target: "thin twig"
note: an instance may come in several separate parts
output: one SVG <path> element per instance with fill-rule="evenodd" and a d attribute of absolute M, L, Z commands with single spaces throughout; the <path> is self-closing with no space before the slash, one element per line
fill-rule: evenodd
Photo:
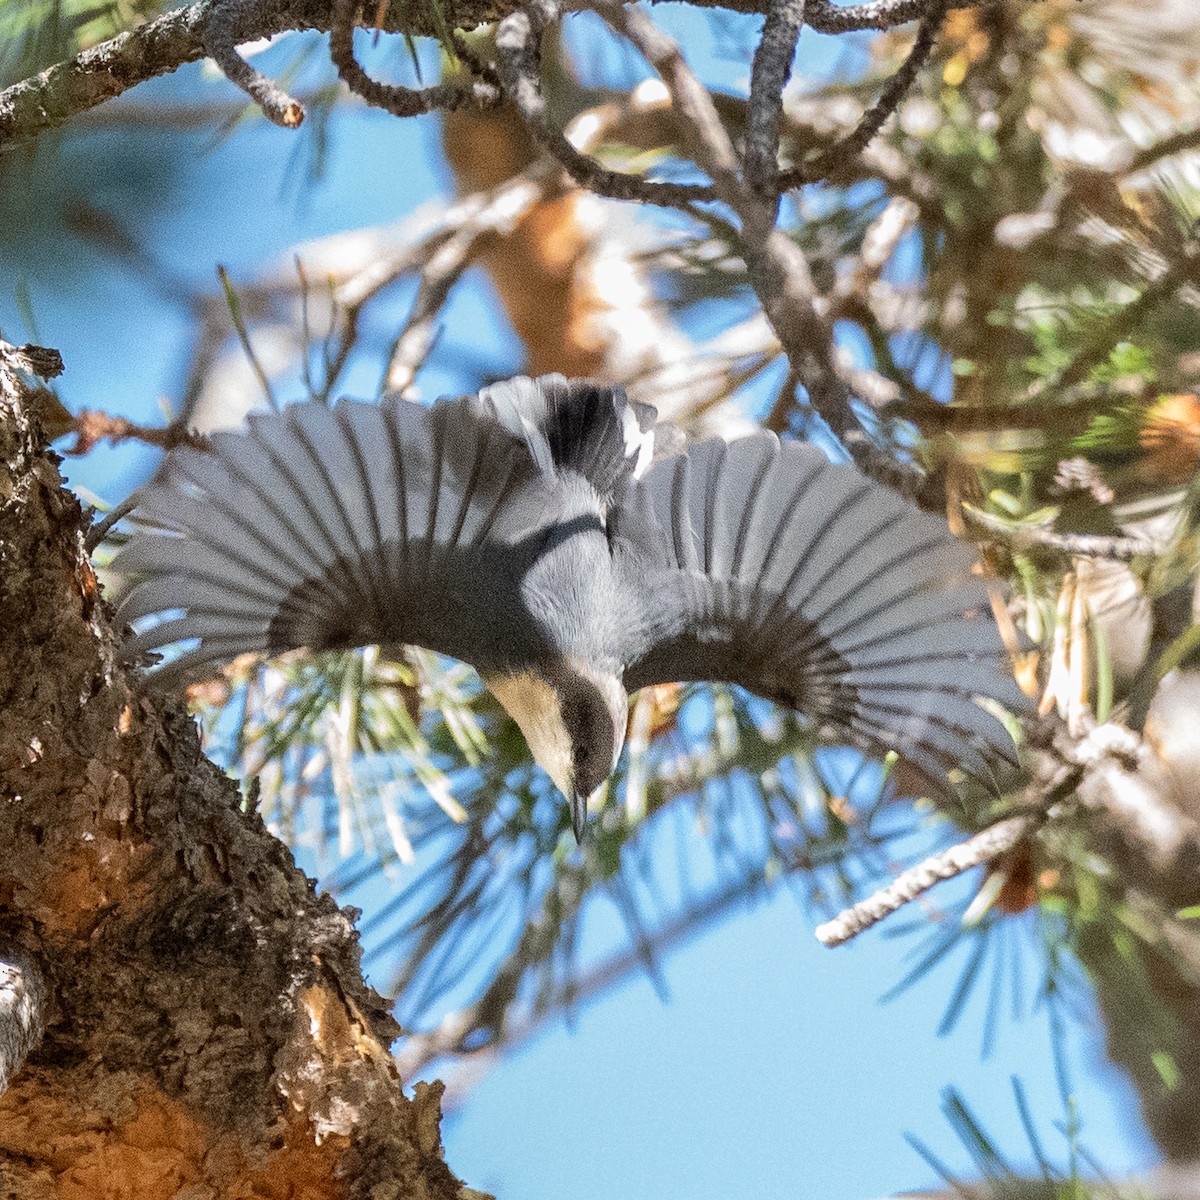
<path fill-rule="evenodd" d="M 217 273 L 222 286 L 234 328 L 246 356 L 253 370 L 269 407 L 278 412 L 279 406 L 269 376 L 259 360 L 249 336 L 249 332 L 243 316 L 240 300 L 224 265 L 218 265 Z"/>
<path fill-rule="evenodd" d="M 452 111 L 466 107 L 492 107 L 500 102 L 502 95 L 495 83 L 485 78 L 473 77 L 466 80 L 439 84 L 420 89 L 384 84 L 372 79 L 360 66 L 354 56 L 353 35 L 358 0 L 333 0 L 330 18 L 330 53 L 340 77 L 354 93 L 369 104 L 401 117 L 416 116 L 435 110 Z"/>
<path fill-rule="evenodd" d="M 652 180 L 607 168 L 590 156 L 580 153 L 562 132 L 548 122 L 540 80 L 540 57 L 538 46 L 543 29 L 559 14 L 554 0 L 535 0 L 504 18 L 497 27 L 496 48 L 501 80 L 505 90 L 533 135 L 581 187 L 613 199 L 638 201 L 681 209 L 694 202 L 715 199 L 713 188 L 700 184 L 679 184 Z"/>
<path fill-rule="evenodd" d="M 776 226 L 776 200 L 751 190 L 740 177 L 738 157 L 710 93 L 695 76 L 674 40 L 657 28 L 640 10 L 621 7 L 604 0 L 593 7 L 614 29 L 626 36 L 658 71 L 671 94 L 682 141 L 702 170 L 710 175 L 721 198 L 735 210 L 741 221 L 742 254 L 753 286 L 765 313 L 814 409 L 868 472 L 876 465 L 853 407 L 851 392 L 835 368 L 832 328 L 817 310 L 815 285 L 802 249 Z"/>
<path fill-rule="evenodd" d="M 1013 526 L 977 509 L 964 507 L 964 514 L 968 521 L 987 536 L 1018 549 L 1041 546 L 1071 557 L 1107 559 L 1115 561 L 1128 562 L 1140 557 L 1161 555 L 1164 549 L 1162 545 L 1144 536 L 1128 535 L 1103 535 L 1063 532 L 1040 526 Z"/>
<path fill-rule="evenodd" d="M 1118 172 L 1119 177 L 1131 176 L 1154 165 L 1164 158 L 1186 151 L 1200 148 L 1200 124 L 1176 132 L 1166 136 L 1136 152 Z"/>
<path fill-rule="evenodd" d="M 189 430 L 183 422 L 175 421 L 164 427 L 154 427 L 139 425 L 124 418 L 100 411 L 84 409 L 73 419 L 71 428 L 77 439 L 65 452 L 73 457 L 89 453 L 99 442 L 107 440 L 112 445 L 131 440 L 169 450 L 181 445 L 203 446 L 205 442 L 201 436 Z"/>
<path fill-rule="evenodd" d="M 686 62 L 677 43 L 660 29 L 639 9 L 625 7 L 608 0 L 596 0 L 592 7 L 613 29 L 627 38 L 659 73 L 672 96 L 672 112 L 679 130 L 681 143 L 701 169 L 713 179 L 717 194 L 734 208 L 744 197 L 739 171 L 739 160 L 709 92 L 698 80 Z"/>
<path fill-rule="evenodd" d="M 940 882 L 957 876 L 1006 852 L 1031 833 L 1046 819 L 1044 813 L 1028 813 L 1005 819 L 964 841 L 934 855 L 899 875 L 892 883 L 815 929 L 815 936 L 824 946 L 833 947 L 843 944 L 910 902 Z"/>
<path fill-rule="evenodd" d="M 431 352 L 438 336 L 435 321 L 453 288 L 470 264 L 482 230 L 469 227 L 456 232 L 446 239 L 428 262 L 422 274 L 416 298 L 404 326 L 393 342 L 384 376 L 384 390 L 403 394 L 412 385 L 419 370 Z"/>
<path fill-rule="evenodd" d="M 92 525 L 85 536 L 85 548 L 89 556 L 102 543 L 115 524 L 135 509 L 139 503 L 140 495 L 134 493 L 105 514 L 103 518 Z"/>
<path fill-rule="evenodd" d="M 929 0 L 870 0 L 870 2 L 844 6 L 840 6 L 829 0 L 808 0 L 806 19 L 808 25 L 819 32 L 836 34 L 869 29 L 884 30 L 924 17 Z M 956 0 L 947 6 L 954 9 L 975 8 L 993 0 Z"/>
<path fill-rule="evenodd" d="M 946 6 L 946 0 L 928 0 L 915 40 L 904 62 L 884 87 L 874 105 L 868 109 L 852 132 L 825 149 L 813 159 L 779 176 L 779 188 L 785 190 L 834 175 L 862 152 L 896 110 L 931 54 Z"/>
<path fill-rule="evenodd" d="M 295 128 L 304 121 L 305 111 L 303 104 L 285 91 L 273 80 L 252 66 L 238 51 L 240 18 L 247 5 L 237 0 L 226 0 L 208 7 L 202 31 L 205 48 L 229 81 L 249 95 L 271 122 L 284 128 Z"/>
<path fill-rule="evenodd" d="M 203 37 L 211 6 L 195 3 L 180 7 L 85 50 L 78 55 L 0 91 L 0 152 L 34 139 L 75 116 L 158 76 L 168 74 L 211 53 Z M 241 0 L 230 9 L 229 34 L 237 45 L 289 31 L 331 30 L 330 0 Z M 925 9 L 924 0 L 880 0 L 841 7 L 829 0 L 807 0 L 806 23 L 817 31 L 834 34 L 867 29 L 888 29 L 920 17 Z M 412 5 L 390 5 L 386 29 L 392 32 L 427 33 Z M 494 9 L 468 2 L 456 7 L 456 18 L 463 28 L 496 17 Z M 758 14 L 765 10 L 765 0 L 694 0 L 698 5 Z M 983 0 L 952 0 L 953 9 L 976 7 Z M 463 89 L 440 94 L 451 101 L 463 96 Z"/>

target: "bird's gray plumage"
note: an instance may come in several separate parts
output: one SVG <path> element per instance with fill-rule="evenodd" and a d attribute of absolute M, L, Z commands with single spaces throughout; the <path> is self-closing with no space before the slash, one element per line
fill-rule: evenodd
<path fill-rule="evenodd" d="M 578 830 L 586 794 L 607 776 L 623 741 L 626 691 L 669 680 L 725 680 L 809 714 L 836 736 L 874 750 L 895 748 L 937 778 L 956 766 L 981 777 L 1013 748 L 1003 725 L 973 701 L 977 695 L 1020 704 L 970 548 L 955 541 L 942 521 L 810 447 L 758 433 L 735 442 L 687 442 L 614 387 L 554 377 L 512 380 L 426 409 L 391 397 L 380 403 L 303 404 L 251 418 L 246 434 L 217 433 L 208 448 L 174 450 L 139 504 L 143 527 L 116 559 L 115 570 L 141 579 L 120 605 L 121 621 L 165 616 L 132 638 L 131 654 L 181 641 L 192 644 L 160 673 L 168 679 L 243 652 L 395 642 L 420 644 L 473 664 L 520 723 L 534 753 L 574 802 Z"/>

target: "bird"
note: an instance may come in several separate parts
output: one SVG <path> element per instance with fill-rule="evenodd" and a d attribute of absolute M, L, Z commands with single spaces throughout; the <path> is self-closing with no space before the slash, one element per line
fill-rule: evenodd
<path fill-rule="evenodd" d="M 239 654 L 415 644 L 470 664 L 522 732 L 532 756 L 566 799 L 576 839 L 583 840 L 589 799 L 614 771 L 625 739 L 631 693 L 654 684 L 723 680 L 808 717 L 823 738 L 882 756 L 893 750 L 941 787 L 956 771 L 987 781 L 1016 757 L 1010 732 L 979 696 L 1011 709 L 1022 705 L 972 548 L 952 537 L 946 522 L 811 445 L 760 431 L 735 439 L 689 439 L 618 386 L 552 375 L 511 379 L 426 406 L 391 395 L 376 403 L 306 401 L 250 415 L 246 428 L 173 449 L 138 499 L 139 525 L 111 566 L 134 581 L 117 608 L 131 660 L 179 643 L 182 652 L 154 672 L 166 688 Z"/>

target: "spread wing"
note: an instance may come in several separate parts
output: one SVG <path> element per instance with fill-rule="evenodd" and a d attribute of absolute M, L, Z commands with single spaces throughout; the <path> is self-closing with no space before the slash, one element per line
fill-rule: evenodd
<path fill-rule="evenodd" d="M 625 681 L 630 690 L 666 681 L 723 680 L 804 712 L 847 741 L 877 751 L 894 748 L 938 780 L 954 766 L 988 779 L 992 761 L 1013 756 L 1012 741 L 1001 723 L 974 701 L 980 695 L 1019 708 L 1025 700 L 1014 684 L 982 580 L 972 574 L 974 551 L 952 537 L 946 524 L 848 466 L 831 464 L 813 447 L 780 441 L 765 432 L 735 442 L 705 441 L 654 464 L 642 479 L 628 482 L 608 520 L 619 567 L 647 603 L 632 635 Z"/>
<path fill-rule="evenodd" d="M 378 406 L 345 400 L 333 408 L 311 402 L 251 417 L 247 433 L 217 433 L 207 449 L 176 449 L 140 499 L 139 514 L 144 526 L 114 561 L 114 570 L 141 579 L 120 605 L 118 619 L 130 623 L 156 615 L 161 618 L 130 641 L 131 653 L 187 641 L 192 646 L 166 670 L 172 676 L 245 652 L 339 647 L 380 642 L 418 643 L 489 670 L 536 649 L 537 632 L 522 603 L 519 584 L 557 520 L 560 496 L 555 478 L 539 470 L 524 442 L 469 403 L 446 402 L 429 409 L 390 398 Z"/>

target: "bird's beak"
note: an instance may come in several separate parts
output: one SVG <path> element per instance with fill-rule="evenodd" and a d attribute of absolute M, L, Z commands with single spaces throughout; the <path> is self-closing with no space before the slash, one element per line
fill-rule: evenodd
<path fill-rule="evenodd" d="M 588 795 L 579 793 L 572 787 L 570 795 L 571 812 L 573 829 L 577 844 L 582 844 L 583 835 L 586 828 Z"/>

